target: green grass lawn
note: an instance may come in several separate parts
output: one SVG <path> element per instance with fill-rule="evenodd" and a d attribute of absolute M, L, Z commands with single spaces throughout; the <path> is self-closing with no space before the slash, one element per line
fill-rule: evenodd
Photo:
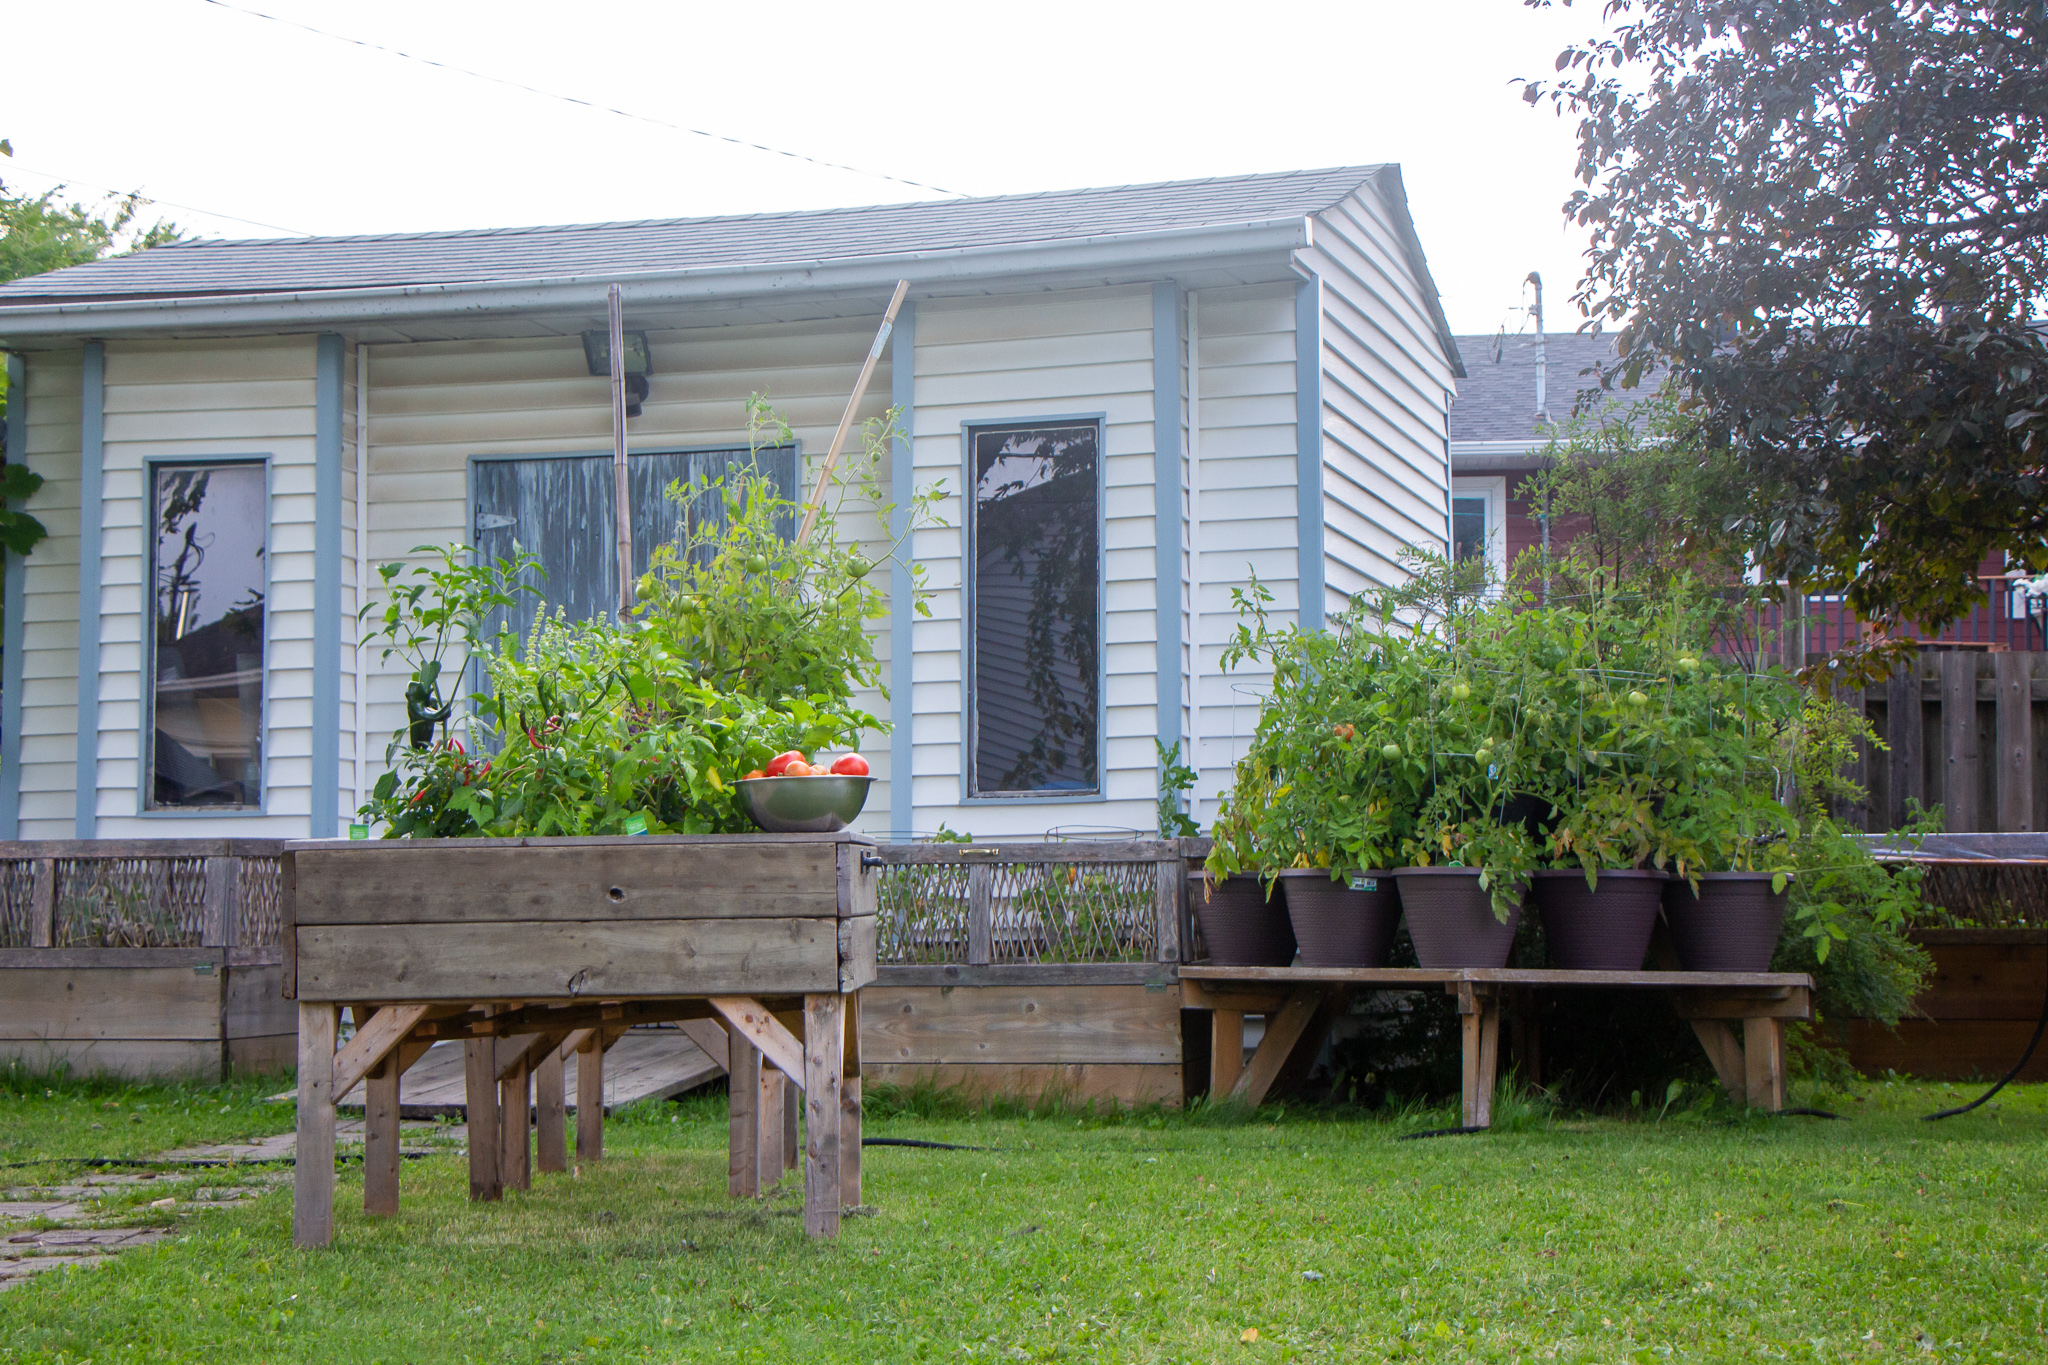
<path fill-rule="evenodd" d="M 868 1215 L 849 1218 L 836 1244 L 806 1242 L 793 1189 L 762 1204 L 726 1200 L 722 1104 L 641 1105 L 609 1127 L 607 1160 L 484 1207 L 468 1204 L 463 1160 L 439 1155 L 405 1165 L 403 1213 L 375 1224 L 360 1215 L 360 1174 L 341 1174 L 336 1246 L 317 1253 L 290 1248 L 288 1190 L 227 1209 L 179 1214 L 176 1239 L 92 1271 L 56 1272 L 0 1295 L 0 1361 L 668 1361 L 1687 1360 L 2048 1360 L 2048 1086 L 2006 1092 L 1995 1109 L 1935 1125 L 1912 1117 L 1965 1096 L 1965 1088 L 1877 1082 L 1821 1101 L 1852 1115 L 1847 1122 L 1705 1114 L 1586 1119 L 1523 1114 L 1489 1135 L 1399 1142 L 1398 1134 L 1446 1122 L 1441 1112 L 1385 1121 L 1295 1113 L 957 1119 L 901 1112 L 871 1120 L 869 1133 L 989 1145 L 989 1151 L 867 1150 Z M 56 1093 L 7 1099 L 0 1130 L 43 1151 L 113 1147 L 121 1125 L 79 1130 L 106 1111 Z"/>

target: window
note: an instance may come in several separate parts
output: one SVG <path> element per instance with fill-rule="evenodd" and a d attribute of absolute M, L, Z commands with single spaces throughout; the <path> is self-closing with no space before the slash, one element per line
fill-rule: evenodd
<path fill-rule="evenodd" d="M 267 526 L 266 474 L 262 464 L 164 464 L 149 468 L 154 527 L 151 567 L 155 621 L 150 668 L 151 741 L 147 809 L 257 808 L 261 805 Z"/>
<path fill-rule="evenodd" d="M 1492 580 L 1497 583 L 1505 578 L 1507 569 L 1506 526 L 1506 477 L 1454 479 L 1450 499 L 1450 533 L 1452 558 L 1457 561 L 1480 559 L 1488 565 Z"/>
<path fill-rule="evenodd" d="M 968 797 L 1096 795 L 1101 789 L 1101 466 L 1099 421 L 969 427 L 967 435 L 971 503 L 968 528 L 969 702 Z"/>

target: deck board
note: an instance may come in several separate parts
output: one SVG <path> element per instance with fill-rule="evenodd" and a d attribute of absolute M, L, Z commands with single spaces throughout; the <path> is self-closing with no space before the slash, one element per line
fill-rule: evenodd
<path fill-rule="evenodd" d="M 636 1100 L 670 1098 L 724 1075 L 724 1065 L 706 1054 L 679 1029 L 636 1029 L 628 1031 L 604 1056 L 604 1102 L 607 1113 Z M 400 1114 L 405 1119 L 465 1116 L 463 1050 L 461 1043 L 446 1041 L 437 1043 L 401 1077 Z M 577 1056 L 573 1054 L 565 1061 L 566 1105 L 571 1112 L 577 1107 Z M 360 1110 L 363 1106 L 363 1089 L 360 1083 L 339 1100 L 338 1108 Z"/>

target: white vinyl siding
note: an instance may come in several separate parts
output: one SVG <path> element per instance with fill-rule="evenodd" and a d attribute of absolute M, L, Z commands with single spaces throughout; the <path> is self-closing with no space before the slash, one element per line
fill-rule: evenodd
<path fill-rule="evenodd" d="M 288 836 L 305 834 L 311 805 L 313 654 L 314 393 L 315 341 L 311 336 L 280 339 L 114 343 L 107 346 L 96 828 L 101 837 L 169 837 L 205 833 Z M 270 521 L 266 613 L 262 814 L 186 813 L 140 816 L 146 704 L 143 689 L 150 592 L 146 579 L 151 518 L 145 463 L 156 458 L 198 461 L 221 457 L 268 457 Z"/>
<path fill-rule="evenodd" d="M 1293 286 L 1281 284 L 1201 290 L 1198 298 L 1197 401 L 1202 518 L 1196 547 L 1200 558 L 1200 741 L 1197 818 L 1205 825 L 1215 814 L 1214 794 L 1230 786 L 1234 761 L 1244 753 L 1257 721 L 1257 695 L 1264 690 L 1267 671 L 1253 664 L 1222 674 L 1219 660 L 1236 623 L 1231 590 L 1247 588 L 1252 572 L 1274 595 L 1270 616 L 1275 625 L 1296 620 L 1298 573 L 1297 447 Z"/>
<path fill-rule="evenodd" d="M 473 540 L 469 517 L 468 461 L 475 456 L 609 452 L 612 442 L 609 382 L 589 374 L 579 337 L 379 345 L 370 349 L 371 579 L 374 591 L 376 564 L 408 559 L 413 546 Z M 807 460 L 805 489 L 811 488 L 880 319 L 856 317 L 814 322 L 662 330 L 648 324 L 653 373 L 643 414 L 629 421 L 630 450 L 746 445 L 746 398 L 758 391 L 789 419 Z M 403 679 L 396 659 L 382 665 L 369 656 L 368 781 L 383 772 L 386 744 L 404 720 Z M 858 827 L 878 833 L 888 830 L 888 737 L 877 730 L 861 741 L 877 778 Z M 840 538 L 858 540 L 877 562 L 888 548 L 877 523 L 855 497 L 840 524 Z M 857 420 L 883 417 L 891 388 L 887 357 L 878 364 Z M 868 623 L 884 679 L 888 678 L 889 633 L 886 619 Z M 856 696 L 860 708 L 886 718 L 889 705 L 877 690 Z M 858 424 L 842 457 L 841 470 L 861 452 Z M 877 474 L 887 489 L 887 456 Z"/>
<path fill-rule="evenodd" d="M 46 481 L 23 507 L 42 522 L 50 534 L 25 557 L 22 638 L 21 780 L 19 834 L 22 839 L 68 839 L 75 835 L 75 798 L 78 638 L 81 354 L 76 351 L 27 355 L 25 389 L 16 399 L 26 403 L 26 463 Z"/>
<path fill-rule="evenodd" d="M 1037 836 L 1053 825 L 1099 825 L 1149 832 L 1156 824 L 1157 655 L 1151 296 L 1149 287 L 920 304 L 916 345 L 917 407 L 912 435 L 916 485 L 946 480 L 945 527 L 920 533 L 915 554 L 929 568 L 933 616 L 913 626 L 913 830 L 927 834 L 944 825 L 983 838 Z M 1102 798 L 1002 799 L 962 804 L 963 708 L 968 702 L 962 671 L 961 502 L 963 423 L 1025 421 L 1104 413 L 1104 761 Z"/>
<path fill-rule="evenodd" d="M 1344 610 L 1352 596 L 1403 578 L 1397 555 L 1405 545 L 1445 550 L 1448 474 L 1446 437 L 1449 399 L 1454 380 L 1426 300 L 1426 285 L 1412 267 L 1379 192 L 1370 185 L 1315 219 L 1315 247 L 1301 256 L 1322 280 L 1322 374 L 1326 611 L 1331 618 Z"/>

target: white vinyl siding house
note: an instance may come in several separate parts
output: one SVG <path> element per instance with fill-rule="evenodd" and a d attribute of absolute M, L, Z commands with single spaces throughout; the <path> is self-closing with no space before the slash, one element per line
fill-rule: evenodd
<path fill-rule="evenodd" d="M 603 322 L 605 284 L 623 284 L 629 327 L 649 334 L 650 393 L 627 433 L 637 455 L 744 447 L 746 397 L 761 392 L 790 419 L 809 487 L 898 278 L 911 290 L 857 418 L 905 409 L 880 475 L 898 498 L 943 479 L 939 519 L 906 548 L 929 572 L 931 616 L 870 623 L 891 695 L 860 698 L 898 728 L 864 742 L 878 780 L 860 824 L 871 833 L 1037 836 L 1056 826 L 1149 832 L 1156 823 L 1156 744 L 1193 741 L 1203 799 L 1224 786 L 1256 716 L 1257 674 L 1221 676 L 1217 662 L 1234 621 L 1229 594 L 1254 572 L 1275 593 L 1276 620 L 1325 621 L 1356 591 L 1395 579 L 1402 545 L 1446 543 L 1445 419 L 1459 367 L 1392 168 L 1362 168 L 1124 189 L 763 217 L 514 232 L 177 246 L 0 286 L 0 336 L 21 379 L 9 433 L 48 483 L 28 504 L 53 534 L 9 571 L 0 838 L 337 834 L 377 773 L 403 713 L 402 675 L 355 645 L 358 584 L 423 545 L 476 541 L 480 463 L 608 454 L 612 440 L 608 380 L 590 375 L 578 334 Z M 973 797 L 965 778 L 974 709 L 964 540 L 971 426 L 1077 421 L 1100 425 L 1100 769 L 1093 789 L 1075 794 Z M 150 470 L 151 461 L 262 460 L 270 483 L 261 809 L 147 811 Z M 890 535 L 863 512 L 839 526 L 879 560 Z M 78 509 L 99 475 L 82 591 Z"/>

